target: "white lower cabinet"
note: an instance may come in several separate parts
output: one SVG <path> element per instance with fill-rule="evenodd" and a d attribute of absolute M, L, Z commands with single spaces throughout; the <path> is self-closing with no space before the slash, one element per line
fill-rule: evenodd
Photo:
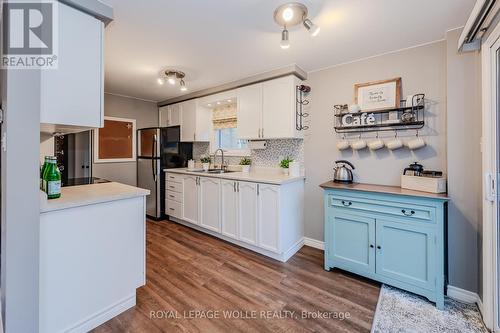
<path fill-rule="evenodd" d="M 222 179 L 215 177 L 203 177 L 191 175 L 183 175 L 182 216 L 180 220 L 198 225 L 193 227 L 237 244 L 282 261 L 285 261 L 300 248 L 303 237 L 303 203 L 304 181 L 299 181 L 281 185 L 277 185 Z"/>
<path fill-rule="evenodd" d="M 237 191 L 238 201 L 237 199 L 239 234 L 239 239 L 247 243 L 257 245 L 258 242 L 257 237 L 257 227 L 258 207 L 257 200 L 259 184 L 247 182 L 237 182 Z"/>
<path fill-rule="evenodd" d="M 279 232 L 280 210 L 280 187 L 276 185 L 258 184 L 258 191 L 257 199 L 258 209 L 257 225 L 258 235 L 258 244 L 259 246 L 268 250 L 278 252 L 280 248 L 279 243 Z"/>
<path fill-rule="evenodd" d="M 199 221 L 201 226 L 210 230 L 218 232 L 221 232 L 220 213 L 220 180 L 216 178 L 203 177 L 199 177 L 198 185 L 199 189 Z"/>
<path fill-rule="evenodd" d="M 236 186 L 237 182 L 233 180 L 221 180 L 221 199 L 220 203 L 221 209 L 221 233 L 226 236 L 237 239 L 238 237 L 238 196 L 236 190 Z"/>
<path fill-rule="evenodd" d="M 193 176 L 183 176 L 183 195 L 182 193 L 183 200 L 183 206 L 182 219 L 190 223 L 199 224 L 199 213 L 198 215 L 199 206 L 198 199 L 199 201 L 198 181 L 199 177 Z"/>

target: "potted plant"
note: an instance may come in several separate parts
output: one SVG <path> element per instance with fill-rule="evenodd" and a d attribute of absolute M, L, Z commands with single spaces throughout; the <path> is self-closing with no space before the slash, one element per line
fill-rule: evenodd
<path fill-rule="evenodd" d="M 284 174 L 287 175 L 289 174 L 289 166 L 290 162 L 293 162 L 293 159 L 290 159 L 289 157 L 285 157 L 287 158 L 282 159 L 280 163 L 280 167 L 282 168 Z"/>
<path fill-rule="evenodd" d="M 202 164 L 203 169 L 204 171 L 208 171 L 210 166 L 211 160 L 212 159 L 208 156 L 202 156 L 200 160 Z"/>
<path fill-rule="evenodd" d="M 241 159 L 239 164 L 242 166 L 242 171 L 246 173 L 250 173 L 251 159 L 247 157 L 245 157 Z"/>

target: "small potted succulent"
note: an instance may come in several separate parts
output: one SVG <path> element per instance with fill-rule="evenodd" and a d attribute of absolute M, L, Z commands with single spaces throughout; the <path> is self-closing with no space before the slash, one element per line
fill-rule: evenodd
<path fill-rule="evenodd" d="M 249 157 L 245 157 L 241 159 L 239 164 L 242 166 L 242 171 L 249 174 L 251 165 L 251 159 Z"/>
<path fill-rule="evenodd" d="M 289 166 L 290 162 L 293 162 L 293 159 L 290 159 L 289 157 L 285 157 L 287 158 L 282 159 L 280 163 L 280 167 L 282 168 L 284 174 L 287 175 L 289 174 Z"/>
<path fill-rule="evenodd" d="M 208 171 L 210 166 L 211 160 L 210 156 L 203 156 L 200 158 L 201 164 L 202 162 L 202 167 L 204 171 Z"/>

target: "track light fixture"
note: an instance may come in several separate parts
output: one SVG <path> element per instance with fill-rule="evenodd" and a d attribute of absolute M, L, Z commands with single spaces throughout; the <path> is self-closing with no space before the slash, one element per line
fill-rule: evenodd
<path fill-rule="evenodd" d="M 163 85 L 166 81 L 167 82 L 171 85 L 175 85 L 179 80 L 180 90 L 184 92 L 188 90 L 186 84 L 184 80 L 185 76 L 185 73 L 181 71 L 170 69 L 166 69 L 168 70 L 162 70 L 159 74 L 157 81 L 159 85 Z"/>
<path fill-rule="evenodd" d="M 286 27 L 292 27 L 298 25 L 302 23 L 308 31 L 313 38 L 318 35 L 320 31 L 320 27 L 316 25 L 307 17 L 308 13 L 308 10 L 306 6 L 300 3 L 296 2 L 289 2 L 291 3 L 286 3 L 278 7 L 274 12 L 274 19 L 277 24 L 283 27 L 280 45 L 282 49 L 288 49 L 290 46 L 289 37 L 289 33 Z"/>

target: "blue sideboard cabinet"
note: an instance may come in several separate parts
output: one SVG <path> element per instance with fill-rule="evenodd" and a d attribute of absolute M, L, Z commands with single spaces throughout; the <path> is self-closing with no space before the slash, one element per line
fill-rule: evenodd
<path fill-rule="evenodd" d="M 329 182 L 321 185 L 324 190 L 325 230 L 325 269 L 338 268 L 376 280 L 423 296 L 436 303 L 436 308 L 444 309 L 444 292 L 446 277 L 446 237 L 447 195 L 435 194 L 402 189 L 398 187 L 361 184 L 341 184 Z"/>

